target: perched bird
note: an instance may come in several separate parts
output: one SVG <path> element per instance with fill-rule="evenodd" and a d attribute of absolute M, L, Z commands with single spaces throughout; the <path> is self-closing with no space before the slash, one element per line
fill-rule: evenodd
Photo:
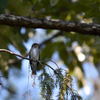
<path fill-rule="evenodd" d="M 37 65 L 38 67 L 38 62 L 34 60 L 39 60 L 40 56 L 40 51 L 39 44 L 38 43 L 34 43 L 31 48 L 29 52 L 30 64 L 32 72 L 32 75 L 36 75 Z"/>

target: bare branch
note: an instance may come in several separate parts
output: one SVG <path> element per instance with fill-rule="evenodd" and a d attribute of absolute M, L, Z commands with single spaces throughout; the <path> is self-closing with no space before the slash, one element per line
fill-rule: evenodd
<path fill-rule="evenodd" d="M 53 68 L 49 65 L 46 63 L 42 61 L 43 62 L 39 61 L 38 61 L 40 65 L 43 65 L 41 66 L 45 65 L 51 69 L 52 69 L 54 73 L 58 75 L 60 77 L 59 73 Z"/>
<path fill-rule="evenodd" d="M 19 57 L 23 59 L 29 60 L 33 60 L 33 59 L 30 59 L 23 56 L 15 53 L 9 50 L 4 49 L 0 49 L 0 52 L 5 52 Z M 41 64 L 41 65 L 45 65 L 52 69 L 54 72 L 54 73 L 59 75 L 59 73 L 56 73 L 58 72 L 49 65 L 42 61 L 38 60 L 34 60 L 34 61 L 35 61 Z M 51 62 L 55 63 L 58 68 L 60 68 L 58 66 L 54 61 L 50 60 Z"/>
<path fill-rule="evenodd" d="M 41 19 L 37 18 L 33 18 L 22 16 L 9 15 L 1 14 L 0 17 L 0 24 L 3 25 L 8 25 L 14 27 L 14 26 L 17 27 L 23 27 L 21 26 L 32 28 L 38 28 L 51 29 L 55 29 L 64 31 L 69 32 L 76 32 L 84 34 L 96 35 L 100 36 L 100 24 L 90 23 L 83 23 L 71 21 L 56 20 L 50 19 L 45 19 L 47 18 Z"/>
<path fill-rule="evenodd" d="M 23 59 L 30 60 L 30 59 L 23 56 L 15 53 L 11 51 L 4 49 L 0 49 L 0 52 L 5 52 L 19 57 Z"/>
<path fill-rule="evenodd" d="M 5 49 L 0 49 L 0 52 L 5 52 L 19 57 L 23 59 L 30 60 L 32 60 L 21 55 L 15 53 L 9 50 Z M 47 65 L 48 66 L 53 70 L 54 70 L 55 73 L 55 70 L 49 65 L 43 62 L 41 63 L 42 62 L 38 60 L 34 60 L 40 63 L 42 65 Z M 50 60 L 51 61 L 57 65 L 54 61 Z M 2 77 L 1 75 L 0 77 Z M 42 63 L 43 63 L 44 64 L 42 64 Z"/>

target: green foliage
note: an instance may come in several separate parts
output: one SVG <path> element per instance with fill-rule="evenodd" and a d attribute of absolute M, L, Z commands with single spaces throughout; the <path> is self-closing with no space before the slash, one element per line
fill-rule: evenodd
<path fill-rule="evenodd" d="M 51 99 L 51 96 L 53 91 L 54 85 L 54 81 L 49 74 L 44 71 L 46 70 L 43 70 L 43 72 L 40 77 L 42 90 L 41 93 L 41 94 L 43 97 L 44 98 L 47 100 Z"/>
<path fill-rule="evenodd" d="M 58 99 L 56 100 L 69 100 L 68 98 L 70 97 L 70 100 L 81 100 L 83 99 L 78 95 L 78 93 L 72 89 L 72 79 L 70 75 L 66 72 L 66 73 L 65 77 L 62 73 L 62 71 L 63 70 L 59 69 L 54 70 L 58 73 L 53 72 L 55 73 L 53 76 L 48 73 L 47 72 L 44 68 L 43 71 L 39 78 L 41 86 L 41 94 L 45 100 L 54 100 L 52 97 L 52 93 L 54 93 L 53 89 L 54 91 L 54 89 L 59 87 L 59 94 L 57 96 Z"/>
<path fill-rule="evenodd" d="M 41 59 L 47 59 L 51 58 L 53 53 L 56 49 L 56 43 L 51 43 L 49 44 L 42 49 L 41 54 Z"/>
<path fill-rule="evenodd" d="M 6 8 L 8 1 L 6 0 L 0 0 L 0 13 L 3 13 L 5 8 Z"/>

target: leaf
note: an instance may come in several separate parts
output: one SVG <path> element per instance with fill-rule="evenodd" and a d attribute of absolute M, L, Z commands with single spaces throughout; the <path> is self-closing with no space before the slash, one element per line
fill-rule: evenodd
<path fill-rule="evenodd" d="M 45 59 L 50 59 L 55 51 L 56 49 L 56 47 L 57 43 L 50 43 L 46 45 L 41 51 L 41 56 L 40 56 L 42 60 Z"/>

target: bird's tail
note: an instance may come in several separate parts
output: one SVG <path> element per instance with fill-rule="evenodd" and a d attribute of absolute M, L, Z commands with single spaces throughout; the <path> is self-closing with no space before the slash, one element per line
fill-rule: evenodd
<path fill-rule="evenodd" d="M 37 63 L 36 62 L 32 62 L 31 66 L 32 74 L 32 75 L 36 75 L 36 73 Z"/>

